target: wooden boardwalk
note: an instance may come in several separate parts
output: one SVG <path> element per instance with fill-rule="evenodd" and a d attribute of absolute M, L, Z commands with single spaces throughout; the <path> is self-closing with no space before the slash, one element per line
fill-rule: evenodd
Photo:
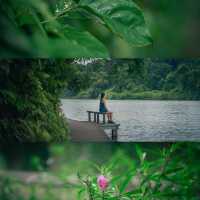
<path fill-rule="evenodd" d="M 118 124 L 112 121 L 112 122 L 107 121 L 106 118 L 107 113 L 105 112 L 89 111 L 87 111 L 88 115 L 88 122 L 93 122 L 99 125 L 99 127 L 100 127 L 105 130 L 111 130 L 111 137 L 112 141 L 117 141 L 118 135 L 118 131 L 120 124 Z"/>
<path fill-rule="evenodd" d="M 111 141 L 107 135 L 104 131 L 98 124 L 90 122 L 83 121 L 79 121 L 68 119 L 68 122 L 70 130 L 70 136 L 72 141 L 77 142 L 106 142 Z"/>

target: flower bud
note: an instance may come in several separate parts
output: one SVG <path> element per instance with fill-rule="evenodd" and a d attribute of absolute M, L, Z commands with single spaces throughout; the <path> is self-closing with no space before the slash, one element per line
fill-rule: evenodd
<path fill-rule="evenodd" d="M 105 176 L 101 175 L 100 175 L 97 180 L 98 185 L 103 192 L 108 186 L 108 180 Z"/>

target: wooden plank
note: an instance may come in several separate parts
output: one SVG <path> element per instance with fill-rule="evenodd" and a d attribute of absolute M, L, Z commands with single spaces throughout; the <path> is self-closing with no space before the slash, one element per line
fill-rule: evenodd
<path fill-rule="evenodd" d="M 121 124 L 111 124 L 108 123 L 104 124 L 100 124 L 100 127 L 107 129 L 118 129 L 120 125 Z"/>
<path fill-rule="evenodd" d="M 120 125 L 121 124 L 101 124 L 100 127 L 104 129 L 111 129 L 111 139 L 114 141 L 116 141 L 118 137 L 118 129 Z"/>
<path fill-rule="evenodd" d="M 112 123 L 106 123 L 106 113 L 104 113 L 93 111 L 87 111 L 88 113 L 88 121 L 92 120 L 91 119 L 91 115 L 93 115 L 93 122 L 97 123 L 98 124 L 100 128 L 105 129 L 111 129 L 111 136 L 112 140 L 117 140 L 118 132 L 118 131 L 120 124 Z M 103 121 L 104 122 L 100 123 L 100 115 L 104 116 L 103 117 Z"/>
<path fill-rule="evenodd" d="M 97 124 L 92 122 L 80 121 L 68 119 L 69 128 L 70 130 L 70 134 L 71 140 L 77 142 L 81 141 L 88 142 L 104 142 L 109 141 L 109 138 L 102 128 Z"/>
<path fill-rule="evenodd" d="M 92 113 L 105 114 L 106 114 L 106 112 L 102 112 L 92 111 L 88 111 L 86 112 Z"/>
<path fill-rule="evenodd" d="M 101 112 L 93 111 L 86 111 L 92 113 L 97 113 L 101 114 Z"/>

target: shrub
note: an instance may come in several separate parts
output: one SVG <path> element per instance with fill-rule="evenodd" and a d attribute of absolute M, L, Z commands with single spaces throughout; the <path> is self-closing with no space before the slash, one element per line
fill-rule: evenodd
<path fill-rule="evenodd" d="M 30 142 L 38 141 L 60 141 L 67 138 L 68 129 L 63 115 L 60 111 L 60 102 L 59 97 L 61 92 L 66 86 L 69 67 L 64 61 L 60 61 L 55 62 L 52 60 L 2 60 L 0 64 L 0 138 L 1 142 L 14 141 L 32 141 Z"/>

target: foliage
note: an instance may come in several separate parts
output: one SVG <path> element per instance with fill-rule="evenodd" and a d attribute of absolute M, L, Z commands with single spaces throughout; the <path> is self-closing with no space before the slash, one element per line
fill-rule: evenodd
<path fill-rule="evenodd" d="M 123 200 L 127 199 L 134 200 L 163 200 L 171 199 L 174 200 L 198 200 L 200 187 L 199 180 L 200 172 L 199 153 L 200 149 L 198 143 L 186 143 L 140 144 L 130 144 L 126 143 L 121 145 L 117 144 L 110 144 L 112 153 L 108 157 L 107 161 L 102 160 L 100 156 L 98 161 L 95 160 L 101 151 L 96 149 L 95 145 L 85 145 L 81 155 L 75 157 L 77 150 L 81 150 L 80 146 L 66 144 L 66 152 L 62 150 L 65 146 L 61 145 L 55 145 L 52 150 L 54 149 L 56 154 L 61 156 L 61 158 L 51 155 L 56 161 L 50 170 L 46 172 L 45 180 L 48 176 L 53 174 L 59 178 L 52 182 L 52 177 L 49 181 L 47 185 L 38 182 L 30 184 L 24 184 L 18 181 L 13 177 L 9 179 L 5 178 L 0 181 L 1 186 L 0 195 L 1 199 L 7 199 L 15 193 L 15 197 L 19 196 L 19 199 L 50 199 L 54 198 L 59 200 L 64 199 L 96 200 L 100 199 L 109 200 Z M 102 174 L 109 179 L 108 187 L 102 192 L 97 183 L 97 177 Z M 73 183 L 70 188 L 65 182 L 70 180 L 73 177 Z M 79 171 L 77 179 L 74 178 L 76 171 Z M 74 147 L 74 154 L 68 149 Z M 99 144 L 103 149 L 107 145 Z M 88 149 L 92 149 L 88 157 Z M 109 152 L 108 145 L 106 151 Z M 68 155 L 66 159 L 64 155 Z M 8 191 L 14 191 L 11 193 Z M 69 161 L 70 154 L 71 157 Z M 91 159 L 86 159 L 90 157 Z"/>
<path fill-rule="evenodd" d="M 198 199 L 199 177 L 199 167 L 194 159 L 188 159 L 187 155 L 191 153 L 190 144 L 187 145 L 189 152 L 184 152 L 182 144 L 174 144 L 161 150 L 157 155 L 157 159 L 149 159 L 149 153 L 144 151 L 139 145 L 135 146 L 138 158 L 139 158 L 139 164 L 138 164 L 130 158 L 123 154 L 119 153 L 106 165 L 99 169 L 99 174 L 103 174 L 110 179 L 109 186 L 106 190 L 102 191 L 97 184 L 97 176 L 89 176 L 85 178 L 79 177 L 83 184 L 85 190 L 81 189 L 79 193 L 80 194 L 79 199 L 83 199 L 84 190 L 88 195 L 88 199 L 91 200 L 103 200 L 120 199 L 118 200 L 126 199 L 134 200 L 149 199 L 147 200 L 155 199 Z M 197 147 L 199 145 L 194 145 L 192 149 L 193 150 Z"/>
<path fill-rule="evenodd" d="M 146 26 L 142 10 L 131 0 L 120 1 L 98 0 L 94 1 L 86 0 L 54 0 L 50 1 L 42 0 L 28 0 L 17 0 L 15 1 L 9 0 L 5 2 L 1 2 L 1 18 L 0 23 L 2 32 L 2 36 L 1 40 L 2 46 L 0 50 L 1 56 L 6 57 L 63 57 L 67 58 L 82 57 L 109 57 L 109 48 L 106 41 L 102 39 L 104 34 L 111 34 L 128 42 L 130 46 L 141 46 L 150 45 L 152 41 L 150 34 Z M 98 25 L 98 29 L 94 28 Z"/>
<path fill-rule="evenodd" d="M 71 60 L 66 61 L 44 60 L 41 59 L 37 60 L 31 60 L 25 59 L 23 60 L 1 60 L 0 67 L 0 138 L 1 142 L 16 141 L 38 141 L 60 141 L 66 138 L 68 130 L 64 117 L 60 111 L 59 97 L 62 90 L 66 85 L 70 68 L 68 64 Z"/>
<path fill-rule="evenodd" d="M 183 60 L 174 59 L 115 59 L 108 60 L 100 59 L 86 64 L 79 62 L 73 65 L 75 69 L 75 74 L 74 78 L 70 83 L 64 95 L 67 97 L 73 96 L 80 98 L 97 98 L 102 91 L 107 91 L 110 98 L 115 99 L 192 99 L 196 100 L 200 99 L 200 84 L 199 80 L 200 70 L 200 64 L 199 59 L 181 59 Z"/>

